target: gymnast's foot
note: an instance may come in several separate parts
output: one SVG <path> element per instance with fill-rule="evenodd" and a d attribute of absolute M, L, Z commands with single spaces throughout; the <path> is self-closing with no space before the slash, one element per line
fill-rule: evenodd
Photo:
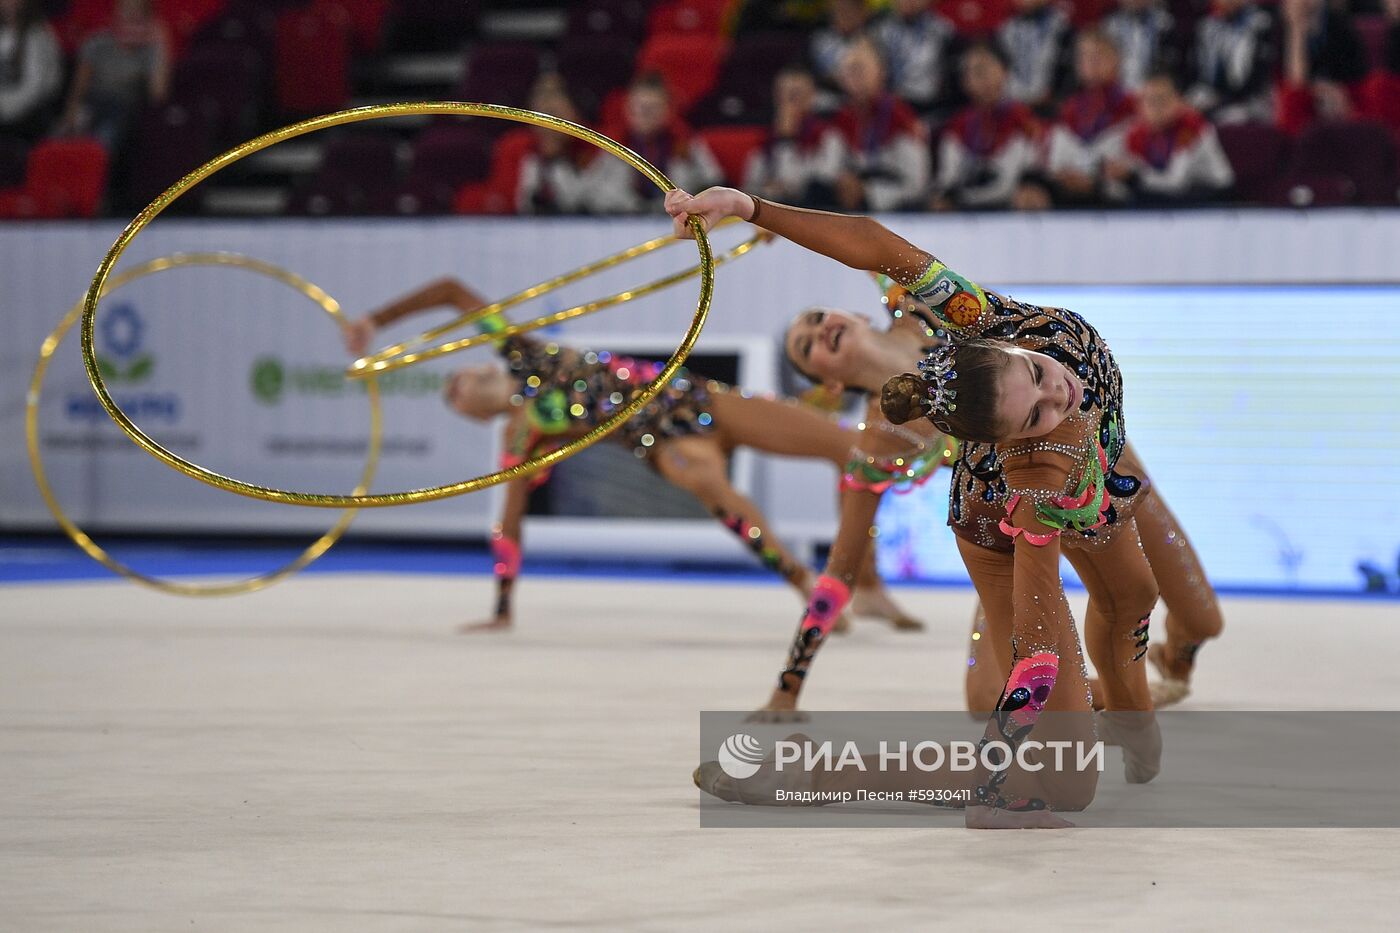
<path fill-rule="evenodd" d="M 485 621 L 460 625 L 456 630 L 460 634 L 474 634 L 509 631 L 513 628 L 512 618 L 508 616 L 497 616 Z"/>
<path fill-rule="evenodd" d="M 967 806 L 964 810 L 966 827 L 970 829 L 1052 829 L 1073 828 L 1075 824 L 1048 810 L 1035 810 L 1015 811 L 982 806 Z"/>
<path fill-rule="evenodd" d="M 1180 652 L 1175 652 L 1166 644 L 1153 644 L 1148 650 L 1148 659 L 1159 676 L 1160 680 L 1149 685 L 1155 709 L 1180 703 L 1190 694 L 1190 679 L 1193 672 L 1193 663 L 1180 659 Z"/>
<path fill-rule="evenodd" d="M 692 774 L 693 783 L 702 791 L 729 802 L 763 806 L 802 806 L 821 805 L 812 797 L 801 792 L 813 790 L 816 780 L 815 772 L 800 768 L 776 769 L 774 757 L 764 759 L 755 775 L 739 780 L 726 774 L 718 761 L 703 762 Z M 799 733 L 787 736 L 787 741 L 805 744 L 811 741 L 807 736 Z M 779 790 L 788 792 L 780 797 Z"/>
<path fill-rule="evenodd" d="M 1125 779 L 1128 783 L 1137 784 L 1150 782 L 1161 770 L 1162 738 L 1155 714 L 1151 711 L 1102 711 L 1097 716 L 1100 736 L 1106 744 L 1120 746 L 1123 754 Z"/>
<path fill-rule="evenodd" d="M 885 587 L 870 587 L 857 587 L 853 592 L 850 609 L 856 615 L 874 618 L 890 623 L 895 630 L 908 631 L 924 631 L 924 623 L 908 614 L 895 603 Z"/>

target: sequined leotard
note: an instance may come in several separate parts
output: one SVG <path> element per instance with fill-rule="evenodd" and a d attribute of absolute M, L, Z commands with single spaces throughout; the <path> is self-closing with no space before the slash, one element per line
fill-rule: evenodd
<path fill-rule="evenodd" d="M 1005 521 L 1022 497 L 1034 501 L 1041 529 L 1023 530 L 1065 532 L 1067 545 L 1091 547 L 1102 542 L 1130 515 L 1146 485 L 1145 479 L 1115 470 L 1126 441 L 1121 373 L 1107 344 L 1090 324 L 1073 311 L 1031 305 L 985 291 L 936 262 L 912 290 L 939 316 L 953 341 L 978 337 L 997 339 L 1052 357 L 1075 373 L 1085 387 L 1079 410 L 1046 436 L 1004 445 L 973 442 L 963 444 L 954 461 L 950 495 L 949 523 L 958 535 L 979 545 L 1003 551 L 1012 550 L 1013 537 L 1023 531 Z M 1045 471 L 1031 468 L 1037 454 L 1060 454 L 1073 464 L 1063 484 L 1045 481 Z"/>
<path fill-rule="evenodd" d="M 578 350 L 519 334 L 503 341 L 499 350 L 518 386 L 517 398 L 526 412 L 521 429 L 510 442 L 507 458 L 524 458 L 597 426 L 624 405 L 662 370 L 662 364 L 617 356 L 606 351 Z M 656 398 L 608 438 L 612 441 L 632 448 L 638 458 L 648 460 L 658 441 L 684 436 L 705 434 L 712 430 L 713 420 L 709 407 L 711 393 L 729 390 L 721 383 L 693 378 L 683 367 Z"/>

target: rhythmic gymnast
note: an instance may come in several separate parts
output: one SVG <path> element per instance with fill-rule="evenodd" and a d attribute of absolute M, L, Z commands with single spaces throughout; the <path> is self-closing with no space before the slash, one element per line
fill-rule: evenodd
<path fill-rule="evenodd" d="M 665 205 L 681 237 L 693 216 L 707 227 L 734 215 L 848 266 L 890 276 L 930 309 L 951 340 L 926 353 L 918 338 L 869 343 L 873 363 L 892 376 L 882 387 L 881 408 L 893 423 L 924 422 L 963 440 L 953 471 L 949 513 L 959 548 L 987 616 L 989 643 L 1008 652 L 1010 663 L 984 741 L 997 739 L 1017 749 L 1044 711 L 1090 712 L 1091 698 L 1081 647 L 1057 569 L 1062 546 L 1090 593 L 1085 640 L 1100 675 L 1107 723 L 1124 749 L 1127 777 L 1134 782 L 1150 780 L 1159 770 L 1160 740 L 1145 672 L 1148 620 L 1159 590 L 1140 545 L 1135 517 L 1145 482 L 1118 469 L 1126 440 L 1121 376 L 1112 354 L 1092 326 L 1071 311 L 1027 305 L 981 288 L 870 218 L 790 208 L 728 188 L 712 188 L 695 197 L 679 190 L 668 193 Z M 1092 799 L 1093 781 L 1089 777 L 1049 798 L 1011 794 L 1004 771 L 979 775 L 969 825 L 1063 826 L 1049 807 L 1074 808 Z M 817 320 L 809 353 L 840 355 L 842 344 L 873 333 L 846 319 Z M 811 618 L 814 628 L 826 628 L 849 592 L 842 582 L 823 575 L 813 592 L 826 597 Z M 1011 540 L 1010 551 L 999 548 L 998 532 Z"/>
<path fill-rule="evenodd" d="M 1135 514 L 1142 545 L 1168 613 L 1165 620 L 1166 644 L 1152 644 L 1148 656 L 1162 679 L 1150 685 L 1155 708 L 1178 703 L 1188 695 L 1195 655 L 1202 643 L 1219 635 L 1224 625 L 1216 595 L 1187 536 L 1160 493 L 1148 480 L 1134 449 L 1127 444 L 1122 455 L 1123 472 L 1144 478 L 1141 501 Z M 925 306 L 914 300 L 902 287 L 884 279 L 882 303 L 890 314 L 890 328 L 877 331 L 864 317 L 836 309 L 812 308 L 795 317 L 784 335 L 784 350 L 793 368 L 831 394 L 853 387 L 874 394 L 895 371 L 878 362 L 884 353 L 899 354 L 901 345 L 921 347 L 925 353 L 945 342 L 946 332 Z M 986 620 L 979 604 L 975 612 L 966 671 L 966 698 L 971 712 L 993 709 L 1009 672 L 1007 653 L 994 650 L 1002 642 L 987 639 Z M 821 644 L 822 634 L 802 625 L 776 689 L 758 719 L 783 720 L 783 712 L 795 709 L 805 676 Z M 997 528 L 989 530 L 993 548 L 1010 553 L 1013 541 Z M 882 417 L 875 403 L 865 417 L 871 424 Z M 1102 708 L 1102 696 L 1095 690 L 1095 708 Z M 958 448 L 950 441 L 946 446 L 951 456 Z"/>
<path fill-rule="evenodd" d="M 773 534 L 757 506 L 730 485 L 726 470 L 734 449 L 742 445 L 766 453 L 828 460 L 844 471 L 843 488 L 864 462 L 863 434 L 843 428 L 833 419 L 797 403 L 747 395 L 721 383 L 699 379 L 682 369 L 651 404 L 607 439 L 628 447 L 671 484 L 692 494 L 746 545 L 764 565 L 780 575 L 806 598 L 813 588 L 813 575 Z M 604 420 L 656 375 L 660 364 L 631 360 L 602 351 L 576 350 L 522 334 L 501 341 L 498 349 L 507 366 L 486 364 L 458 370 L 445 385 L 445 401 L 455 412 L 482 422 L 506 415 L 504 465 L 521 462 L 582 434 Z M 523 521 L 530 489 L 547 478 L 539 474 L 507 484 L 502 518 L 493 531 L 491 543 L 498 586 L 495 612 L 487 621 L 461 626 L 463 632 L 501 631 L 512 627 L 515 584 L 522 564 Z M 432 283 L 344 326 L 346 348 L 357 357 L 364 354 L 379 329 L 425 309 L 448 305 L 466 313 L 488 302 L 456 279 L 443 279 Z M 872 554 L 861 565 L 851 609 L 854 614 L 882 619 L 903 630 L 920 630 L 924 626 L 897 605 L 878 578 Z M 499 327 L 498 318 L 484 322 L 487 331 Z"/>

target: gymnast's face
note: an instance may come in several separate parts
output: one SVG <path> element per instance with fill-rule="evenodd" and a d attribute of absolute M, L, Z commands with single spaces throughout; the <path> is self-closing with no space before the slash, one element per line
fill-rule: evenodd
<path fill-rule="evenodd" d="M 1084 388 L 1079 379 L 1066 367 L 1048 355 L 1010 346 L 1004 352 L 1007 359 L 997 380 L 999 393 L 996 421 L 999 425 L 998 440 L 1003 441 L 1039 437 L 1050 433 L 1078 408 L 1083 399 Z"/>
<path fill-rule="evenodd" d="M 784 348 L 790 362 L 802 372 L 819 381 L 828 388 L 839 392 L 848 387 L 864 387 L 869 377 L 869 363 L 876 334 L 868 319 L 863 316 L 828 308 L 811 308 L 798 315 L 790 324 L 785 335 Z"/>
<path fill-rule="evenodd" d="M 487 421 L 510 410 L 512 397 L 516 390 L 514 382 L 504 370 L 496 366 L 486 364 L 458 370 L 449 377 L 444 388 L 444 400 L 451 409 L 464 416 L 479 421 Z"/>

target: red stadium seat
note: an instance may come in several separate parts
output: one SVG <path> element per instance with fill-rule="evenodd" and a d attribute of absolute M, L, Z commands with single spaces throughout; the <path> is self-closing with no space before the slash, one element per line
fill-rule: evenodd
<path fill-rule="evenodd" d="M 104 27 L 110 22 L 115 4 L 115 0 L 70 0 L 62 14 L 53 18 L 51 23 L 65 52 L 70 55 L 75 53 L 89 34 Z"/>
<path fill-rule="evenodd" d="M 722 126 L 699 131 L 698 136 L 712 152 L 724 173 L 727 183 L 737 187 L 743 185 L 746 167 L 751 154 L 761 146 L 766 138 L 767 130 L 761 126 Z"/>
<path fill-rule="evenodd" d="M 157 0 L 153 5 L 154 13 L 168 26 L 172 47 L 172 57 L 176 60 L 182 57 L 193 36 L 205 23 L 221 13 L 229 0 Z"/>
<path fill-rule="evenodd" d="M 383 35 L 385 17 L 389 6 L 389 0 L 315 0 L 313 6 L 321 9 L 338 11 L 344 16 L 350 30 L 356 51 L 373 52 L 379 48 Z"/>
<path fill-rule="evenodd" d="M 276 96 L 278 107 L 283 113 L 293 115 L 314 115 L 340 109 L 349 97 L 350 89 L 349 71 L 351 52 L 348 16 L 341 9 L 314 6 L 306 9 L 294 9 L 282 13 L 277 20 L 276 55 Z"/>
<path fill-rule="evenodd" d="M 1114 0 L 1072 0 L 1068 9 L 1073 25 L 1078 29 L 1098 22 L 1104 16 L 1113 11 L 1116 5 Z"/>
<path fill-rule="evenodd" d="M 801 36 L 782 32 L 766 32 L 742 36 L 736 39 L 721 67 L 715 85 L 686 115 L 695 125 L 743 124 L 767 121 L 771 106 L 773 78 L 782 68 L 800 62 L 805 58 L 806 44 Z"/>
<path fill-rule="evenodd" d="M 992 32 L 1007 18 L 1011 10 L 1010 0 L 937 0 L 936 9 L 954 23 L 960 34 L 968 36 L 984 36 Z"/>
<path fill-rule="evenodd" d="M 1347 181 L 1343 188 L 1350 191 L 1355 203 L 1375 205 L 1394 205 L 1396 198 L 1397 181 L 1396 169 L 1397 157 L 1395 140 L 1386 127 L 1370 121 L 1319 122 L 1304 132 L 1294 145 L 1293 173 L 1302 176 L 1337 176 Z"/>
<path fill-rule="evenodd" d="M 1353 15 L 1352 23 L 1357 32 L 1366 51 L 1370 68 L 1381 68 L 1383 63 L 1389 26 L 1385 16 L 1377 14 Z"/>
<path fill-rule="evenodd" d="M 483 181 L 488 177 L 492 162 L 492 141 L 484 126 L 457 122 L 436 124 L 423 131 L 415 142 L 413 161 L 408 177 L 402 184 L 372 195 L 368 199 L 373 213 L 410 215 L 451 213 L 460 188 L 470 183 Z"/>
<path fill-rule="evenodd" d="M 541 62 L 541 50 L 537 44 L 517 42 L 479 43 L 470 51 L 465 76 L 455 92 L 458 100 L 489 103 L 520 107 L 527 103 L 531 87 L 539 74 Z M 489 121 L 492 132 L 505 125 L 500 121 Z"/>
<path fill-rule="evenodd" d="M 1281 167 L 1288 165 L 1289 137 L 1276 127 L 1268 124 L 1238 124 L 1218 127 L 1220 141 L 1235 174 L 1235 189 L 1240 199 L 1257 203 L 1269 203 L 1275 201 L 1279 191 Z"/>
<path fill-rule="evenodd" d="M 666 34 L 688 34 L 695 33 L 716 36 L 721 35 L 727 0 L 670 0 L 655 6 L 649 18 L 648 34 L 654 36 Z"/>
<path fill-rule="evenodd" d="M 670 92 L 675 111 L 682 114 L 713 87 L 727 47 L 726 40 L 716 36 L 663 34 L 648 39 L 638 56 L 637 74 L 657 73 L 661 75 Z"/>
<path fill-rule="evenodd" d="M 1324 174 L 1294 173 L 1283 182 L 1275 196 L 1274 204 L 1302 208 L 1341 206 L 1355 203 L 1356 191 L 1350 180 L 1343 175 L 1331 173 Z"/>
<path fill-rule="evenodd" d="M 24 186 L 0 194 L 0 217 L 12 219 L 29 218 L 89 218 L 95 216 L 105 191 L 109 156 L 101 143 L 93 139 L 49 139 L 36 145 L 29 154 Z"/>
<path fill-rule="evenodd" d="M 215 130 L 205 112 L 178 101 L 149 107 L 142 113 L 132 134 L 129 177 L 125 189 L 125 196 L 136 205 L 143 206 L 170 185 L 217 153 Z M 176 211 L 193 212 L 199 207 L 205 190 L 202 185 L 181 197 L 171 209 Z"/>
<path fill-rule="evenodd" d="M 647 8 L 650 0 L 585 0 L 569 4 L 569 16 L 566 35 L 578 39 L 604 37 L 639 42 L 643 39 L 647 26 Z"/>

